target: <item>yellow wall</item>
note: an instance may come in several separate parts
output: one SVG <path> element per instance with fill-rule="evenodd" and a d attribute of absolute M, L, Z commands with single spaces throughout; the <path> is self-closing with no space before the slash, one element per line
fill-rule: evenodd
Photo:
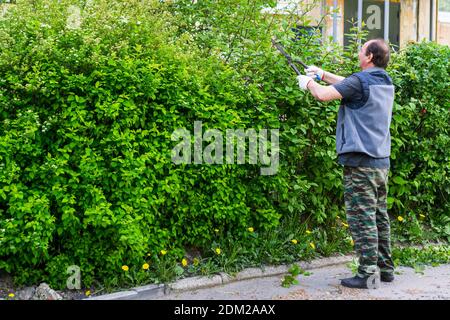
<path fill-rule="evenodd" d="M 438 37 L 437 42 L 441 44 L 445 44 L 450 46 L 450 23 L 439 22 L 438 25 Z"/>
<path fill-rule="evenodd" d="M 339 11 L 337 15 L 337 42 L 341 44 L 341 46 L 344 42 L 344 0 L 338 0 L 338 7 Z M 326 19 L 326 25 L 325 30 L 324 30 L 327 37 L 331 37 L 333 34 L 333 17 L 332 15 Z M 327 6 L 332 7 L 335 1 L 331 0 L 327 0 L 325 1 Z"/>
<path fill-rule="evenodd" d="M 400 10 L 400 47 L 403 47 L 407 42 L 412 41 L 417 41 L 417 29 L 418 25 L 417 16 L 418 9 L 417 0 L 402 0 Z"/>

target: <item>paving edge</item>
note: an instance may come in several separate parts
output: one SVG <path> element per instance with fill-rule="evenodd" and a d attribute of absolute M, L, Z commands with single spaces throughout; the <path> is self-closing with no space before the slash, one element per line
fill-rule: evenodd
<path fill-rule="evenodd" d="M 97 296 L 91 297 L 83 300 L 139 300 L 144 298 L 149 299 L 160 297 L 164 295 L 166 290 L 165 285 L 148 285 L 137 287 L 124 291 L 114 292 L 114 293 Z"/>
<path fill-rule="evenodd" d="M 149 285 L 140 287 L 132 288 L 128 290 L 88 298 L 83 300 L 131 300 L 154 299 L 172 293 L 218 286 L 223 284 L 257 278 L 276 276 L 286 274 L 291 264 L 290 265 L 268 266 L 264 266 L 261 268 L 247 268 L 233 275 L 225 273 L 221 273 L 209 276 L 195 276 L 178 280 L 172 283 L 157 285 Z M 302 261 L 294 263 L 304 270 L 308 270 L 344 264 L 352 260 L 353 255 L 343 255 L 316 259 L 311 261 Z"/>

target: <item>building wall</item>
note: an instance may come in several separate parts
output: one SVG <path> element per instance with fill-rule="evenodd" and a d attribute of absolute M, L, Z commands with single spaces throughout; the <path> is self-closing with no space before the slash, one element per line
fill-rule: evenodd
<path fill-rule="evenodd" d="M 338 0 L 337 3 L 338 12 L 336 17 L 337 19 L 337 42 L 342 45 L 344 42 L 344 0 Z M 329 16 L 326 20 L 326 24 L 325 33 L 327 37 L 332 37 L 333 35 L 333 16 Z M 325 0 L 327 1 L 323 1 L 323 6 L 324 4 L 327 6 L 332 8 L 333 10 L 334 1 L 332 0 Z"/>
<path fill-rule="evenodd" d="M 437 33 L 437 42 L 441 44 L 445 44 L 450 46 L 450 12 L 439 12 L 438 16 Z"/>
<path fill-rule="evenodd" d="M 398 0 L 390 2 L 400 2 L 400 47 L 402 47 L 410 41 L 420 41 L 424 39 L 430 40 L 430 32 L 431 6 L 429 0 Z M 337 0 L 339 12 L 337 16 L 337 42 L 343 45 L 344 39 L 344 0 Z M 437 10 L 433 12 L 434 18 L 434 22 L 436 22 L 437 34 L 435 29 L 433 40 L 441 42 L 450 40 L 443 39 L 446 35 L 450 35 L 449 31 L 450 25 L 450 21 L 448 22 L 437 23 Z M 332 37 L 333 33 L 333 20 L 332 15 L 326 18 L 324 22 L 324 37 Z M 325 12 L 325 7 L 333 7 L 334 1 L 332 0 L 322 0 L 322 8 L 321 12 L 314 12 L 319 15 L 314 17 L 318 17 Z M 437 1 L 435 0 L 434 8 L 437 8 Z"/>
<path fill-rule="evenodd" d="M 430 40 L 430 9 L 431 11 L 430 1 L 424 0 L 426 1 L 417 0 L 418 4 L 418 24 L 417 37 L 417 41 L 428 40 Z"/>
<path fill-rule="evenodd" d="M 449 44 L 450 40 L 450 13 L 444 18 L 439 18 L 438 9 L 438 0 L 433 0 L 433 6 L 430 0 L 402 0 L 402 24 L 401 37 L 403 34 L 403 43 L 410 41 L 432 40 L 442 44 Z"/>
<path fill-rule="evenodd" d="M 400 47 L 402 47 L 410 41 L 417 41 L 418 19 L 418 0 L 401 0 L 400 19 Z"/>

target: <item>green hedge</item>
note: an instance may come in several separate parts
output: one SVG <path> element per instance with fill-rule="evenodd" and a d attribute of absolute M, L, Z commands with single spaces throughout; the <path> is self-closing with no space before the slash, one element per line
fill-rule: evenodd
<path fill-rule="evenodd" d="M 180 260 L 188 245 L 208 250 L 219 232 L 223 239 L 238 244 L 247 242 L 248 227 L 271 233 L 287 215 L 310 227 L 332 230 L 343 213 L 341 180 L 342 170 L 336 163 L 334 132 L 337 102 L 326 104 L 314 101 L 310 94 L 298 90 L 294 74 L 271 46 L 270 35 L 276 34 L 290 50 L 308 61 L 344 75 L 356 71 L 355 56 L 336 49 L 327 51 L 317 44 L 320 35 L 304 35 L 293 43 L 290 29 L 295 21 L 273 19 L 257 10 L 263 4 L 274 5 L 269 1 L 232 1 L 240 9 L 211 1 L 181 1 L 165 3 L 158 1 L 74 1 L 17 1 L 0 19 L 0 269 L 14 274 L 18 282 L 47 281 L 60 288 L 66 285 L 68 265 L 81 266 L 83 285 L 88 286 L 96 280 L 119 285 L 122 265 L 139 266 L 165 249 Z M 422 239 L 425 232 L 433 231 L 430 237 L 450 237 L 449 84 L 450 48 L 424 43 L 410 46 L 395 56 L 390 71 L 398 88 L 392 127 L 393 147 L 390 201 L 392 216 L 403 215 L 406 223 L 395 225 L 398 234 L 409 239 Z M 281 153 L 278 175 L 260 176 L 260 165 L 176 165 L 171 162 L 172 132 L 182 127 L 192 132 L 194 121 L 202 121 L 204 129 L 279 128 Z M 81 21 L 76 19 L 77 10 L 71 4 L 81 7 Z"/>

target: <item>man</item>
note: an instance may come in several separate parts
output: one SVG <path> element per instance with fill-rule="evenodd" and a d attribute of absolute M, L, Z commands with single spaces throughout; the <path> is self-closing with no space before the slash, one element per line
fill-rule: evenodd
<path fill-rule="evenodd" d="M 359 266 L 357 276 L 340 281 L 343 286 L 354 288 L 369 288 L 371 283 L 377 284 L 379 267 L 381 281 L 390 282 L 394 280 L 394 266 L 391 254 L 390 239 L 390 224 L 387 212 L 387 190 L 390 149 L 390 126 L 394 96 L 394 88 L 391 79 L 385 71 L 390 58 L 389 47 L 381 38 L 365 42 L 359 53 L 359 60 L 362 71 L 345 78 L 322 70 L 314 66 L 305 69 L 307 76 L 298 76 L 299 87 L 304 90 L 309 90 L 316 99 L 323 101 L 342 99 L 338 115 L 336 137 L 336 148 L 338 155 L 338 162 L 344 166 L 344 178 L 345 190 L 344 195 L 347 217 L 356 252 L 359 257 Z M 316 77 L 331 85 L 323 86 L 314 81 Z"/>

